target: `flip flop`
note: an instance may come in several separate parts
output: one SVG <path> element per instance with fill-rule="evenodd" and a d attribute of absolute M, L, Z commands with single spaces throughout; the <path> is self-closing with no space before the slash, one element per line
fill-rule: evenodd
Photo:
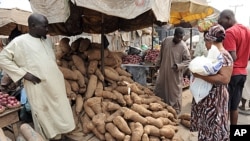
<path fill-rule="evenodd" d="M 246 111 L 246 108 L 241 106 L 238 107 L 238 108 L 243 111 Z"/>

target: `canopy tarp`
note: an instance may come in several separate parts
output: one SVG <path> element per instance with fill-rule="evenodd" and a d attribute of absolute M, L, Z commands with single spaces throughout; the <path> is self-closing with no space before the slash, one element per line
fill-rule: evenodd
<path fill-rule="evenodd" d="M 0 35 L 10 35 L 11 31 L 17 27 L 18 27 L 18 30 L 24 33 L 28 31 L 28 26 L 27 28 L 28 23 L 27 22 L 28 18 L 31 13 L 31 12 L 23 10 L 16 8 L 10 9 L 0 8 Z"/>
<path fill-rule="evenodd" d="M 165 24 L 169 21 L 170 16 L 170 12 L 171 0 L 100 0 L 70 0 L 60 0 L 60 4 L 57 0 L 43 0 L 43 3 L 50 3 L 50 7 L 41 6 L 41 0 L 30 0 L 31 7 L 33 12 L 41 13 L 48 17 L 49 23 L 50 23 L 49 28 L 51 35 L 64 35 L 68 36 L 81 34 L 82 32 L 91 33 L 101 33 L 104 29 L 104 33 L 108 33 L 113 32 L 117 30 L 126 31 L 131 31 L 151 26 L 154 24 L 160 25 Z M 69 7 L 68 14 L 67 12 L 68 6 Z M 66 9 L 66 12 L 61 10 Z M 63 4 L 61 1 L 64 1 Z M 56 18 L 57 20 L 53 19 Z"/>

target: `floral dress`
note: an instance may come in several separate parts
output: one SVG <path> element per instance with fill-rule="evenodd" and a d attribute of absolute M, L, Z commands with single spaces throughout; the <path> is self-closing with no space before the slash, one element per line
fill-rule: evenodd
<path fill-rule="evenodd" d="M 227 85 L 217 85 L 213 84 L 213 86 L 209 93 L 209 95 L 202 100 L 201 100 L 197 105 L 194 100 L 192 101 L 191 114 L 191 126 L 190 131 L 198 131 L 198 140 L 201 141 L 228 141 L 229 139 L 229 129 L 228 106 L 229 96 L 227 88 Z M 229 53 L 226 51 L 222 51 L 223 59 L 223 66 L 232 66 L 233 64 L 233 60 Z"/>

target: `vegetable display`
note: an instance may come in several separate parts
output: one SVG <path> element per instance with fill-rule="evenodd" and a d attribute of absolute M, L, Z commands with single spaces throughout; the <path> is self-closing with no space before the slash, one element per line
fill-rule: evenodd
<path fill-rule="evenodd" d="M 103 68 L 101 69 L 100 46 L 95 43 L 89 43 L 88 41 L 86 46 L 83 45 L 83 39 L 77 39 L 82 41 L 80 45 L 85 47 L 79 51 L 80 47 L 74 46 L 74 50 L 67 50 L 67 53 L 57 53 L 59 57 L 57 61 L 58 65 L 62 71 L 65 79 L 65 83 L 67 91 L 67 96 L 72 105 L 72 109 L 76 125 L 76 128 L 66 136 L 76 140 L 87 140 L 89 134 L 92 133 L 98 140 L 119 141 L 164 140 L 171 140 L 178 130 L 176 130 L 179 123 L 177 119 L 177 115 L 175 110 L 152 92 L 152 90 L 132 80 L 131 74 L 121 67 L 122 59 L 125 60 L 117 53 L 109 51 L 108 48 L 105 49 L 104 58 L 109 58 L 109 60 L 114 60 L 110 63 L 106 62 Z M 126 61 L 131 61 L 135 63 L 140 62 L 141 58 L 132 57 Z M 80 72 L 82 76 L 80 78 L 76 72 Z M 63 42 L 65 47 L 70 45 L 67 45 Z M 75 66 L 80 64 L 85 66 Z M 79 79 L 84 79 L 84 81 L 80 81 Z M 78 89 L 75 88 L 77 83 Z M 83 60 L 79 60 L 80 57 Z"/>

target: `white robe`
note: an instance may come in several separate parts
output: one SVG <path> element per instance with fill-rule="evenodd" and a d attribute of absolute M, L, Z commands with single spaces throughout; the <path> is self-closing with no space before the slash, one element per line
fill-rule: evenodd
<path fill-rule="evenodd" d="M 67 98 L 63 74 L 61 72 L 58 68 L 55 57 L 51 40 L 47 38 L 46 40 L 44 39 L 35 38 L 28 34 L 24 34 L 16 38 L 12 41 L 4 48 L 0 54 L 0 66 L 12 79 L 15 82 L 19 80 L 28 72 L 36 76 L 41 79 L 41 83 L 34 85 L 31 81 L 24 80 L 24 86 L 27 93 L 27 96 L 31 106 L 32 114 L 36 131 L 47 138 L 52 138 L 59 134 L 66 133 L 72 131 L 75 127 L 75 125 L 72 112 L 71 107 Z"/>

